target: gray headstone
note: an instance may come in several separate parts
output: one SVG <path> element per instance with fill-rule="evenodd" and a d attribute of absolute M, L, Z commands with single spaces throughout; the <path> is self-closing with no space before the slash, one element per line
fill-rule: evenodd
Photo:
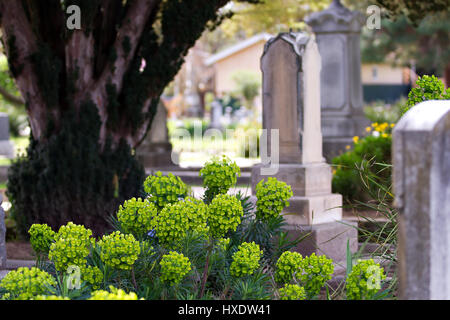
<path fill-rule="evenodd" d="M 0 156 L 4 156 L 8 158 L 14 158 L 14 148 L 12 144 L 9 139 L 10 138 L 9 131 L 9 119 L 8 115 L 4 113 L 0 113 Z"/>
<path fill-rule="evenodd" d="M 209 128 L 222 130 L 223 128 L 221 122 L 221 121 L 223 114 L 223 107 L 221 103 L 217 100 L 214 100 L 211 104 L 211 119 L 210 123 Z"/>
<path fill-rule="evenodd" d="M 2 197 L 0 194 L 0 269 L 5 268 L 6 264 L 6 235 L 5 218 L 5 214 L 3 208 L 1 207 L 2 201 Z"/>
<path fill-rule="evenodd" d="M 150 130 L 145 139 L 137 149 L 136 154 L 138 160 L 142 163 L 145 168 L 162 167 L 170 167 L 174 165 L 172 161 L 172 145 L 169 140 L 167 124 L 167 110 L 162 101 L 159 102 Z"/>
<path fill-rule="evenodd" d="M 450 101 L 428 101 L 419 104 L 406 113 L 394 128 L 393 137 L 393 155 L 395 204 L 399 211 L 398 255 L 399 261 L 399 293 L 401 299 L 450 299 Z"/>
<path fill-rule="evenodd" d="M 323 145 L 324 155 L 329 162 L 335 156 L 344 151 L 346 146 L 352 144 L 352 137 L 364 135 L 364 129 L 369 123 L 363 112 L 363 100 L 361 76 L 360 32 L 364 22 L 364 16 L 359 12 L 347 10 L 339 1 L 333 1 L 329 8 L 323 11 L 312 14 L 305 19 L 306 23 L 310 25 L 315 34 L 322 60 L 321 83 L 322 130 L 324 139 Z"/>
<path fill-rule="evenodd" d="M 331 183 L 332 175 L 330 166 L 325 163 L 322 153 L 320 82 L 321 59 L 315 39 L 304 33 L 282 33 L 267 42 L 261 61 L 261 67 L 263 74 L 263 128 L 267 133 L 267 149 L 273 160 L 273 153 L 279 150 L 279 162 L 277 172 L 271 175 L 291 186 L 294 195 L 289 201 L 291 205 L 284 210 L 284 217 L 292 234 L 303 232 L 310 233 L 309 246 L 305 240 L 296 249 L 303 254 L 310 254 L 312 246 L 317 254 L 325 254 L 338 260 L 345 256 L 344 245 L 340 245 L 342 241 L 346 242 L 348 238 L 336 239 L 339 245 L 323 247 L 316 240 L 325 238 L 329 240 L 336 236 L 336 227 L 343 226 L 339 222 L 342 218 L 342 195 L 331 193 Z M 262 156 L 263 163 L 252 167 L 252 195 L 256 195 L 255 185 L 268 176 L 261 170 L 267 167 Z M 351 250 L 356 249 L 356 230 L 352 233 Z M 278 130 L 278 135 L 272 136 L 272 130 Z M 261 137 L 261 144 L 265 144 L 265 139 Z"/>

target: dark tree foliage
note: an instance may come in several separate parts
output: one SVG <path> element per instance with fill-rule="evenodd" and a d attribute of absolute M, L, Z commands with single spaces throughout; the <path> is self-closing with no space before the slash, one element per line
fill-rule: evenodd
<path fill-rule="evenodd" d="M 9 174 L 8 195 L 13 205 L 13 211 L 23 235 L 32 223 L 47 223 L 56 228 L 69 220 L 84 224 L 99 234 L 104 231 L 105 217 L 112 213 L 123 200 L 137 194 L 144 177 L 144 169 L 134 160 L 133 151 L 143 140 L 151 124 L 161 93 L 178 72 L 188 51 L 206 28 L 213 29 L 232 13 L 219 10 L 230 0 L 0 0 L 0 23 L 2 43 L 8 58 L 9 68 L 24 99 L 32 132 L 31 142 L 26 156 L 21 158 L 12 166 Z M 66 8 L 75 4 L 81 8 L 82 30 L 68 30 Z M 257 4 L 260 0 L 240 0 Z"/>

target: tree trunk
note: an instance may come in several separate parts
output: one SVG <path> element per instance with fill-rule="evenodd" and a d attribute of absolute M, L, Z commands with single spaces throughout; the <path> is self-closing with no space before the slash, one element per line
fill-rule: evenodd
<path fill-rule="evenodd" d="M 143 140 L 151 124 L 161 93 L 177 73 L 189 48 L 193 46 L 207 24 L 215 25 L 224 18 L 216 11 L 229 0 L 185 0 L 181 1 L 145 0 L 84 0 L 78 1 L 62 0 L 32 0 L 22 1 L 0 0 L 0 21 L 1 33 L 10 69 L 25 102 L 32 133 L 31 141 L 27 155 L 12 166 L 9 176 L 8 192 L 19 227 L 24 235 L 31 223 L 46 222 L 55 228 L 70 220 L 87 225 L 99 234 L 106 229 L 105 218 L 116 210 L 119 203 L 139 193 L 144 175 L 143 168 L 135 161 L 133 151 Z M 82 30 L 67 30 L 65 9 L 73 4 L 81 6 Z"/>

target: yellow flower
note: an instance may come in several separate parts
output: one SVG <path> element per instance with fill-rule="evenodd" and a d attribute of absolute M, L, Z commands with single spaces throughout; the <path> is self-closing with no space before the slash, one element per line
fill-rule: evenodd
<path fill-rule="evenodd" d="M 390 126 L 392 128 L 394 128 L 395 124 L 393 123 L 391 123 Z"/>
<path fill-rule="evenodd" d="M 384 138 L 387 138 L 389 135 L 386 133 L 382 133 L 382 135 L 380 135 Z"/>
<path fill-rule="evenodd" d="M 359 137 L 357 136 L 355 136 L 353 137 L 353 141 L 356 145 L 358 143 L 359 139 Z"/>
<path fill-rule="evenodd" d="M 367 131 L 365 132 L 371 132 L 372 128 L 369 126 L 368 127 L 367 126 L 365 130 Z"/>
<path fill-rule="evenodd" d="M 348 150 L 351 148 L 350 145 L 348 145 L 345 147 L 347 151 Z"/>
<path fill-rule="evenodd" d="M 376 126 L 377 128 L 378 124 L 377 122 L 373 123 L 370 125 L 375 128 Z"/>

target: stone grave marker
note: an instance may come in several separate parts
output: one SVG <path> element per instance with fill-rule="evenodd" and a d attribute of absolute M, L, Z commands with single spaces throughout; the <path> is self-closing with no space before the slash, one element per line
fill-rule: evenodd
<path fill-rule="evenodd" d="M 3 208 L 1 207 L 2 201 L 3 200 L 1 194 L 0 196 L 0 270 L 5 268 L 6 266 L 6 235 L 5 218 L 5 214 Z"/>
<path fill-rule="evenodd" d="M 305 22 L 310 25 L 315 34 L 322 60 L 321 83 L 321 96 L 323 144 L 323 153 L 329 163 L 333 157 L 346 150 L 346 145 L 353 145 L 352 138 L 364 134 L 365 128 L 370 123 L 363 113 L 363 95 L 361 75 L 360 38 L 361 29 L 365 20 L 364 16 L 359 11 L 351 11 L 346 8 L 338 1 L 334 0 L 328 9 L 314 13 L 305 18 Z"/>
<path fill-rule="evenodd" d="M 399 264 L 399 299 L 450 299 L 450 101 L 446 101 L 429 101 L 420 103 L 407 112 L 395 126 L 393 134 L 393 156 L 395 205 L 399 210 L 398 254 Z"/>
<path fill-rule="evenodd" d="M 317 45 L 314 39 L 304 33 L 294 33 L 282 33 L 268 41 L 261 59 L 261 67 L 263 74 L 263 129 L 267 130 L 267 152 L 271 157 L 276 150 L 272 147 L 278 142 L 279 163 L 269 163 L 262 157 L 262 164 L 255 165 L 252 169 L 252 195 L 256 194 L 255 187 L 259 181 L 268 177 L 262 169 L 270 167 L 278 168 L 277 172 L 269 175 L 289 184 L 292 188 L 294 195 L 290 200 L 290 206 L 284 210 L 285 217 L 292 235 L 309 232 L 311 233 L 307 240 L 301 242 L 296 249 L 303 254 L 323 253 L 337 261 L 345 260 L 347 239 L 350 239 L 351 250 L 355 251 L 357 247 L 356 230 L 342 222 L 342 196 L 331 192 L 332 171 L 322 155 L 321 113 L 320 94 L 320 80 L 321 60 Z M 274 129 L 279 131 L 278 137 L 269 133 Z M 264 144 L 265 140 L 262 135 L 260 144 Z"/>

